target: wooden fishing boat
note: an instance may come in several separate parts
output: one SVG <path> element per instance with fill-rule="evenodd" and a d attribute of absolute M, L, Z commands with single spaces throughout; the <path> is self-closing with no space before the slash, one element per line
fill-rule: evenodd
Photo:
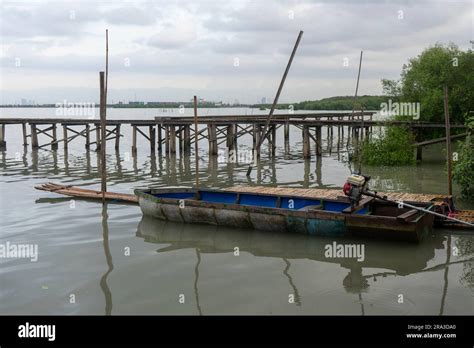
<path fill-rule="evenodd" d="M 357 206 L 352 206 L 347 198 L 342 196 L 335 199 L 253 193 L 223 190 L 195 190 L 188 188 L 166 188 L 164 189 L 136 189 L 135 194 L 144 215 L 164 220 L 179 222 L 218 225 L 277 232 L 299 233 L 332 237 L 356 236 L 413 241 L 419 241 L 433 230 L 434 216 L 425 212 L 407 208 L 400 208 L 395 205 L 370 197 L 362 199 Z M 419 203 L 418 206 L 430 210 L 434 205 L 427 203 Z"/>

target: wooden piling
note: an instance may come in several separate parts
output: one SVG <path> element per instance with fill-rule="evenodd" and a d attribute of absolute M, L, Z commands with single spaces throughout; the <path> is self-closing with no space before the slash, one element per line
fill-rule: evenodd
<path fill-rule="evenodd" d="M 417 146 L 415 152 L 416 150 L 416 160 L 417 162 L 421 162 L 422 160 L 422 146 Z"/>
<path fill-rule="evenodd" d="M 284 144 L 285 150 L 288 149 L 289 149 L 289 130 L 290 128 L 289 123 L 285 123 L 284 126 Z"/>
<path fill-rule="evenodd" d="M 212 124 L 208 124 L 208 133 L 209 151 L 209 155 L 217 155 L 217 146 L 216 129 L 216 125 Z"/>
<path fill-rule="evenodd" d="M 178 137 L 179 149 L 180 156 L 183 155 L 184 151 L 184 127 L 178 126 L 177 137 Z"/>
<path fill-rule="evenodd" d="M 27 131 L 26 124 L 24 121 L 22 124 L 23 143 L 23 146 L 27 146 L 28 145 L 27 140 Z"/>
<path fill-rule="evenodd" d="M 303 126 L 302 137 L 303 135 L 303 158 L 309 158 L 311 157 L 310 152 L 310 146 L 309 127 L 307 126 Z"/>
<path fill-rule="evenodd" d="M 317 156 L 321 156 L 322 154 L 322 137 L 321 126 L 317 126 L 319 127 L 316 127 L 316 154 Z"/>
<path fill-rule="evenodd" d="M 169 127 L 167 124 L 164 128 L 165 132 L 165 151 L 166 155 L 168 155 L 170 150 L 169 148 L 170 146 L 169 131 Z"/>
<path fill-rule="evenodd" d="M 116 127 L 116 130 L 115 134 L 116 132 L 115 145 L 115 150 L 119 150 L 120 140 L 120 129 L 121 127 L 119 123 Z"/>
<path fill-rule="evenodd" d="M 171 154 L 175 154 L 176 152 L 176 129 L 174 125 L 170 125 L 172 126 L 169 126 L 169 153 Z"/>
<path fill-rule="evenodd" d="M 68 148 L 68 140 L 67 129 L 67 125 L 63 125 L 62 128 L 63 126 L 63 133 L 64 151 L 67 152 Z"/>
<path fill-rule="evenodd" d="M 86 138 L 85 147 L 88 151 L 90 147 L 90 126 L 91 125 L 87 124 L 85 126 L 85 140 Z"/>
<path fill-rule="evenodd" d="M 37 129 L 35 124 L 31 124 L 30 126 L 31 130 L 31 141 L 32 149 L 38 148 L 38 138 Z"/>
<path fill-rule="evenodd" d="M 0 124 L 0 149 L 2 149 L 2 150 L 6 148 L 5 131 L 6 125 L 4 124 Z"/>
<path fill-rule="evenodd" d="M 155 153 L 156 135 L 156 131 L 154 126 L 149 126 L 149 130 L 150 146 L 150 151 L 152 154 Z"/>
<path fill-rule="evenodd" d="M 135 156 L 137 153 L 137 126 L 133 125 L 132 128 L 132 156 Z"/>
<path fill-rule="evenodd" d="M 100 126 L 98 123 L 96 126 L 96 151 L 99 152 L 101 147 L 100 130 Z"/>
<path fill-rule="evenodd" d="M 253 145 L 254 157 L 256 152 L 257 159 L 258 158 L 260 158 L 260 148 L 261 147 L 257 146 L 260 142 L 261 132 L 261 126 L 258 124 L 254 124 L 253 127 Z"/>
<path fill-rule="evenodd" d="M 189 156 L 191 152 L 191 138 L 190 127 L 191 126 L 187 125 L 185 126 L 184 127 L 184 154 L 187 156 Z"/>
<path fill-rule="evenodd" d="M 234 149 L 234 140 L 235 138 L 234 133 L 234 129 L 235 129 L 234 125 L 229 125 L 228 127 L 227 125 L 226 143 L 227 147 L 229 151 Z"/>
<path fill-rule="evenodd" d="M 158 141 L 157 139 L 158 151 L 160 155 L 162 152 L 162 128 L 160 124 L 158 124 L 157 127 L 157 135 Z"/>
<path fill-rule="evenodd" d="M 54 122 L 51 127 L 52 129 L 52 136 L 51 149 L 56 150 L 58 148 L 57 137 L 56 125 Z"/>
<path fill-rule="evenodd" d="M 276 125 L 273 125 L 271 128 L 270 136 L 271 150 L 271 156 L 274 158 L 276 155 Z"/>

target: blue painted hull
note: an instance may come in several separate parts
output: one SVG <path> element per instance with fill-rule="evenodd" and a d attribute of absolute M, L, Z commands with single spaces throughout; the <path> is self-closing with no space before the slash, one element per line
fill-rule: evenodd
<path fill-rule="evenodd" d="M 420 240 L 422 236 L 430 232 L 433 222 L 429 214 L 421 214 L 413 221 L 400 221 L 394 216 L 373 215 L 374 206 L 368 206 L 352 214 L 343 213 L 344 209 L 348 208 L 351 204 L 340 200 L 318 199 L 299 197 L 291 197 L 211 190 L 201 190 L 197 193 L 190 189 L 163 189 L 159 190 L 135 190 L 143 214 L 163 220 L 167 220 L 176 222 L 197 223 L 279 232 L 296 233 L 332 237 L 341 237 L 350 235 L 371 236 L 394 239 L 415 240 Z"/>

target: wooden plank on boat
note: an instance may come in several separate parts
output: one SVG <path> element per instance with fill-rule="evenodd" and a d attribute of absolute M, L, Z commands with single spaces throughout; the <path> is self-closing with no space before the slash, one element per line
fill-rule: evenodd
<path fill-rule="evenodd" d="M 363 199 L 362 199 L 357 206 L 354 207 L 350 206 L 341 211 L 344 213 L 353 213 L 357 212 L 365 207 L 366 205 L 375 200 L 375 198 L 373 197 L 367 197 Z"/>
<path fill-rule="evenodd" d="M 84 189 L 77 187 L 66 185 L 62 185 L 51 183 L 47 183 L 35 187 L 35 189 L 52 192 L 74 197 L 88 199 L 93 199 L 102 200 L 102 192 L 88 189 Z M 122 201 L 134 203 L 138 203 L 138 198 L 134 195 L 128 194 L 124 194 L 109 192 L 105 192 L 105 199 L 111 201 Z"/>
<path fill-rule="evenodd" d="M 419 210 L 413 209 L 412 209 L 398 216 L 397 215 L 397 220 L 402 221 L 407 221 L 415 215 L 419 213 Z"/>

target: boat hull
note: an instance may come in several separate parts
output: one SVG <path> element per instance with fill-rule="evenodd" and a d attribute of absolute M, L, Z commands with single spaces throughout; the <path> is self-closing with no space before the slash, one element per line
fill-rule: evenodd
<path fill-rule="evenodd" d="M 419 241 L 432 231 L 433 217 L 428 214 L 421 213 L 411 221 L 401 221 L 395 217 L 358 214 L 347 214 L 321 210 L 297 210 L 219 202 L 211 202 L 193 199 L 167 198 L 158 197 L 155 193 L 161 190 L 135 190 L 140 207 L 144 215 L 167 221 L 200 224 L 206 224 L 267 231 L 306 234 L 318 236 L 336 237 L 353 236 Z"/>

